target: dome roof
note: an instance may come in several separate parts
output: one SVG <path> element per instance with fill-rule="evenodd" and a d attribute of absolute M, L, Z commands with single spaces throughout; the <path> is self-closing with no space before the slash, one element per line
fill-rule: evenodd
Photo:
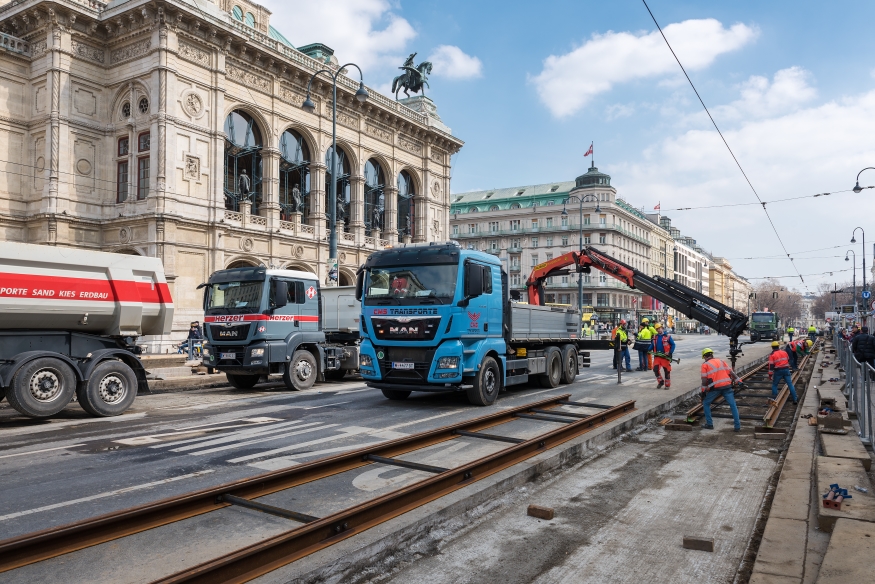
<path fill-rule="evenodd" d="M 610 186 L 610 176 L 604 173 L 599 172 L 597 167 L 594 166 L 589 168 L 586 173 L 576 178 L 576 188 L 599 186 Z"/>

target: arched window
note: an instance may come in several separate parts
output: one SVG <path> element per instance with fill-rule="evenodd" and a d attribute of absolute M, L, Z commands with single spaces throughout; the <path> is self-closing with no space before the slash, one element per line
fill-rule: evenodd
<path fill-rule="evenodd" d="M 350 187 L 350 168 L 348 158 L 345 152 L 339 147 L 337 151 L 336 162 L 337 164 L 336 169 L 332 169 L 331 161 L 332 157 L 332 150 L 330 146 L 326 152 L 325 163 L 327 168 L 326 172 L 325 195 L 325 205 L 326 215 L 329 214 L 328 204 L 332 177 L 336 180 L 336 222 L 338 226 L 343 226 L 343 231 L 348 231 L 349 219 Z"/>
<path fill-rule="evenodd" d="M 499 206 L 497 205 L 492 205 L 489 209 L 489 211 L 497 211 L 499 210 Z"/>
<path fill-rule="evenodd" d="M 513 203 L 510 208 L 511 209 L 520 209 L 521 207 L 522 206 L 518 203 Z"/>
<path fill-rule="evenodd" d="M 242 9 L 238 6 L 234 6 L 232 10 L 232 14 L 236 20 L 243 22 L 243 13 Z"/>
<path fill-rule="evenodd" d="M 475 206 L 469 209 L 469 213 L 475 213 L 479 212 L 479 208 Z"/>
<path fill-rule="evenodd" d="M 245 112 L 235 110 L 226 117 L 224 128 L 225 138 L 225 170 L 224 191 L 226 208 L 239 212 L 241 204 L 250 203 L 252 214 L 257 214 L 262 195 L 262 162 L 261 151 L 263 144 L 260 131 L 253 118 Z"/>
<path fill-rule="evenodd" d="M 385 201 L 384 195 L 385 179 L 385 174 L 379 162 L 373 159 L 369 159 L 365 165 L 364 208 L 364 218 L 366 234 L 370 235 L 373 230 L 384 230 Z"/>
<path fill-rule="evenodd" d="M 414 202 L 415 192 L 415 185 L 411 176 L 407 171 L 401 171 L 398 176 L 397 184 L 398 192 L 397 197 L 398 219 L 398 230 L 400 235 L 414 236 L 415 228 L 415 206 Z"/>
<path fill-rule="evenodd" d="M 254 16 L 251 12 L 247 12 L 245 16 L 245 23 L 251 27 L 255 27 L 255 20 Z"/>
<path fill-rule="evenodd" d="M 308 147 L 302 136 L 296 131 L 289 129 L 281 135 L 279 143 L 280 156 L 279 179 L 279 202 L 281 210 L 281 220 L 290 221 L 292 213 L 301 213 L 304 218 L 308 216 L 310 208 L 310 179 L 309 170 L 310 156 Z"/>

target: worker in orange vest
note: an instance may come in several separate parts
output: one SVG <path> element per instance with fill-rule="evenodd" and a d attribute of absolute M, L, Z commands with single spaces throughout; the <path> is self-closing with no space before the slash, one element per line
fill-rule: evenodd
<path fill-rule="evenodd" d="M 718 396 L 722 396 L 725 402 L 729 405 L 733 418 L 735 432 L 740 432 L 741 428 L 739 413 L 734 397 L 733 383 L 736 382 L 743 387 L 743 382 L 725 361 L 715 358 L 710 348 L 705 348 L 702 352 L 703 363 L 701 369 L 701 396 L 705 418 L 705 422 L 702 426 L 703 429 L 714 429 L 710 407 L 712 403 Z"/>
<path fill-rule="evenodd" d="M 781 379 L 785 380 L 791 394 L 793 404 L 797 404 L 798 400 L 795 388 L 792 382 L 790 359 L 786 351 L 780 349 L 780 342 L 774 341 L 771 343 L 772 352 L 769 356 L 769 377 L 772 381 L 772 399 L 778 397 L 778 386 Z"/>

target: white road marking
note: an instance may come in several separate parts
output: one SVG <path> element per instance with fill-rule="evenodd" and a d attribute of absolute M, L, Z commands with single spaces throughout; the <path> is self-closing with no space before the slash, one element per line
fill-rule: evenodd
<path fill-rule="evenodd" d="M 0 455 L 0 459 L 39 453 L 72 448 L 85 445 L 83 444 L 75 444 L 71 445 L 44 449 L 13 454 Z"/>
<path fill-rule="evenodd" d="M 328 454 L 353 450 L 382 443 L 378 441 L 351 445 L 342 446 L 279 457 L 251 463 L 248 466 L 265 470 L 278 470 L 300 465 L 295 459 L 306 458 Z"/>
<path fill-rule="evenodd" d="M 420 419 L 398 424 L 384 428 L 386 430 L 391 430 L 412 425 L 456 414 L 467 410 L 459 409 L 453 411 L 440 414 L 433 416 Z"/>
<path fill-rule="evenodd" d="M 240 421 L 249 421 L 253 423 L 250 423 L 216 427 L 219 424 L 226 424 L 237 420 L 222 422 L 216 422 L 209 424 L 176 430 L 171 432 L 141 436 L 115 440 L 114 442 L 130 446 L 137 446 L 158 443 L 164 443 L 171 442 L 179 444 L 182 440 L 174 440 L 173 437 L 181 437 L 193 434 L 198 434 L 206 432 L 216 432 L 238 428 L 251 428 L 274 421 L 281 421 L 277 418 L 265 418 L 240 419 Z M 214 434 L 206 436 L 200 436 L 190 440 L 203 440 L 210 439 Z"/>
<path fill-rule="evenodd" d="M 412 470 L 383 479 L 380 475 L 399 470 L 398 467 L 383 465 L 379 463 L 375 463 L 372 468 L 363 472 L 353 480 L 353 485 L 360 490 L 370 492 L 386 488 L 401 482 L 406 482 L 414 478 L 433 476 L 431 472 Z M 443 458 L 447 455 L 470 446 L 470 442 L 456 442 L 441 448 L 437 449 L 419 462 L 426 464 L 434 464 L 434 458 Z"/>
<path fill-rule="evenodd" d="M 206 441 L 231 441 L 238 440 L 260 434 L 267 433 L 291 426 L 295 426 L 300 424 L 301 420 L 294 420 L 266 426 L 258 426 L 220 435 L 202 435 L 194 438 L 182 439 L 163 443 L 149 448 L 159 448 L 178 447 L 185 444 L 202 443 L 195 446 L 199 447 L 203 446 Z"/>
<path fill-rule="evenodd" d="M 339 402 L 322 405 L 319 406 L 305 407 L 302 409 L 309 410 L 316 409 L 333 406 L 351 403 L 350 401 L 346 401 L 344 402 Z"/>
<path fill-rule="evenodd" d="M 273 455 L 287 452 L 308 446 L 337 440 L 357 435 L 372 435 L 385 436 L 386 429 L 377 429 L 371 428 L 350 426 L 342 429 L 340 434 L 288 446 L 227 460 L 228 463 L 238 463 L 256 459 L 269 457 Z M 309 453 L 302 453 L 308 456 Z"/>
<path fill-rule="evenodd" d="M 89 496 L 32 509 L 11 513 L 6 515 L 0 516 L 0 521 L 3 521 L 14 518 L 51 510 L 90 501 L 96 500 L 134 491 L 141 490 L 185 479 L 198 477 L 215 472 L 212 470 L 205 470 L 197 472 L 143 484 L 97 494 Z"/>
<path fill-rule="evenodd" d="M 204 428 L 208 426 L 212 426 L 240 421 L 244 422 L 248 422 L 251 424 L 257 424 L 282 421 L 280 419 L 261 416 L 262 417 L 246 418 L 242 418 L 210 423 L 176 429 L 180 431 Z"/>
<path fill-rule="evenodd" d="M 195 452 L 189 452 L 189 454 L 197 456 L 238 448 L 254 444 L 306 433 L 325 430 L 338 426 L 340 424 L 329 424 L 311 428 L 273 435 L 263 438 L 239 442 Z M 173 449 L 174 452 L 184 450 L 182 449 Z M 199 448 L 203 445 L 198 445 L 196 447 Z"/>
<path fill-rule="evenodd" d="M 143 413 L 125 414 L 119 416 L 103 418 L 92 418 L 77 420 L 52 421 L 47 424 L 44 423 L 38 426 L 12 429 L 3 429 L 0 422 L 0 428 L 3 436 L 13 436 L 24 435 L 54 431 L 61 428 L 83 424 L 123 422 L 128 420 L 144 418 L 147 414 Z"/>

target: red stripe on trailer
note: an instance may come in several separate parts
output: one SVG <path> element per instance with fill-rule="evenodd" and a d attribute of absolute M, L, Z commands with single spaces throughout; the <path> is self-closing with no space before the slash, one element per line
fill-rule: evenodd
<path fill-rule="evenodd" d="M 13 273 L 0 273 L 0 298 L 60 299 L 67 300 L 173 304 L 167 283 L 148 283 L 129 280 L 119 280 L 74 278 Z"/>
<path fill-rule="evenodd" d="M 217 322 L 221 323 L 228 322 L 270 321 L 287 321 L 310 322 L 318 322 L 319 316 L 297 315 L 277 315 L 255 314 L 247 314 L 245 315 L 226 315 L 204 316 L 204 322 L 209 323 Z"/>

